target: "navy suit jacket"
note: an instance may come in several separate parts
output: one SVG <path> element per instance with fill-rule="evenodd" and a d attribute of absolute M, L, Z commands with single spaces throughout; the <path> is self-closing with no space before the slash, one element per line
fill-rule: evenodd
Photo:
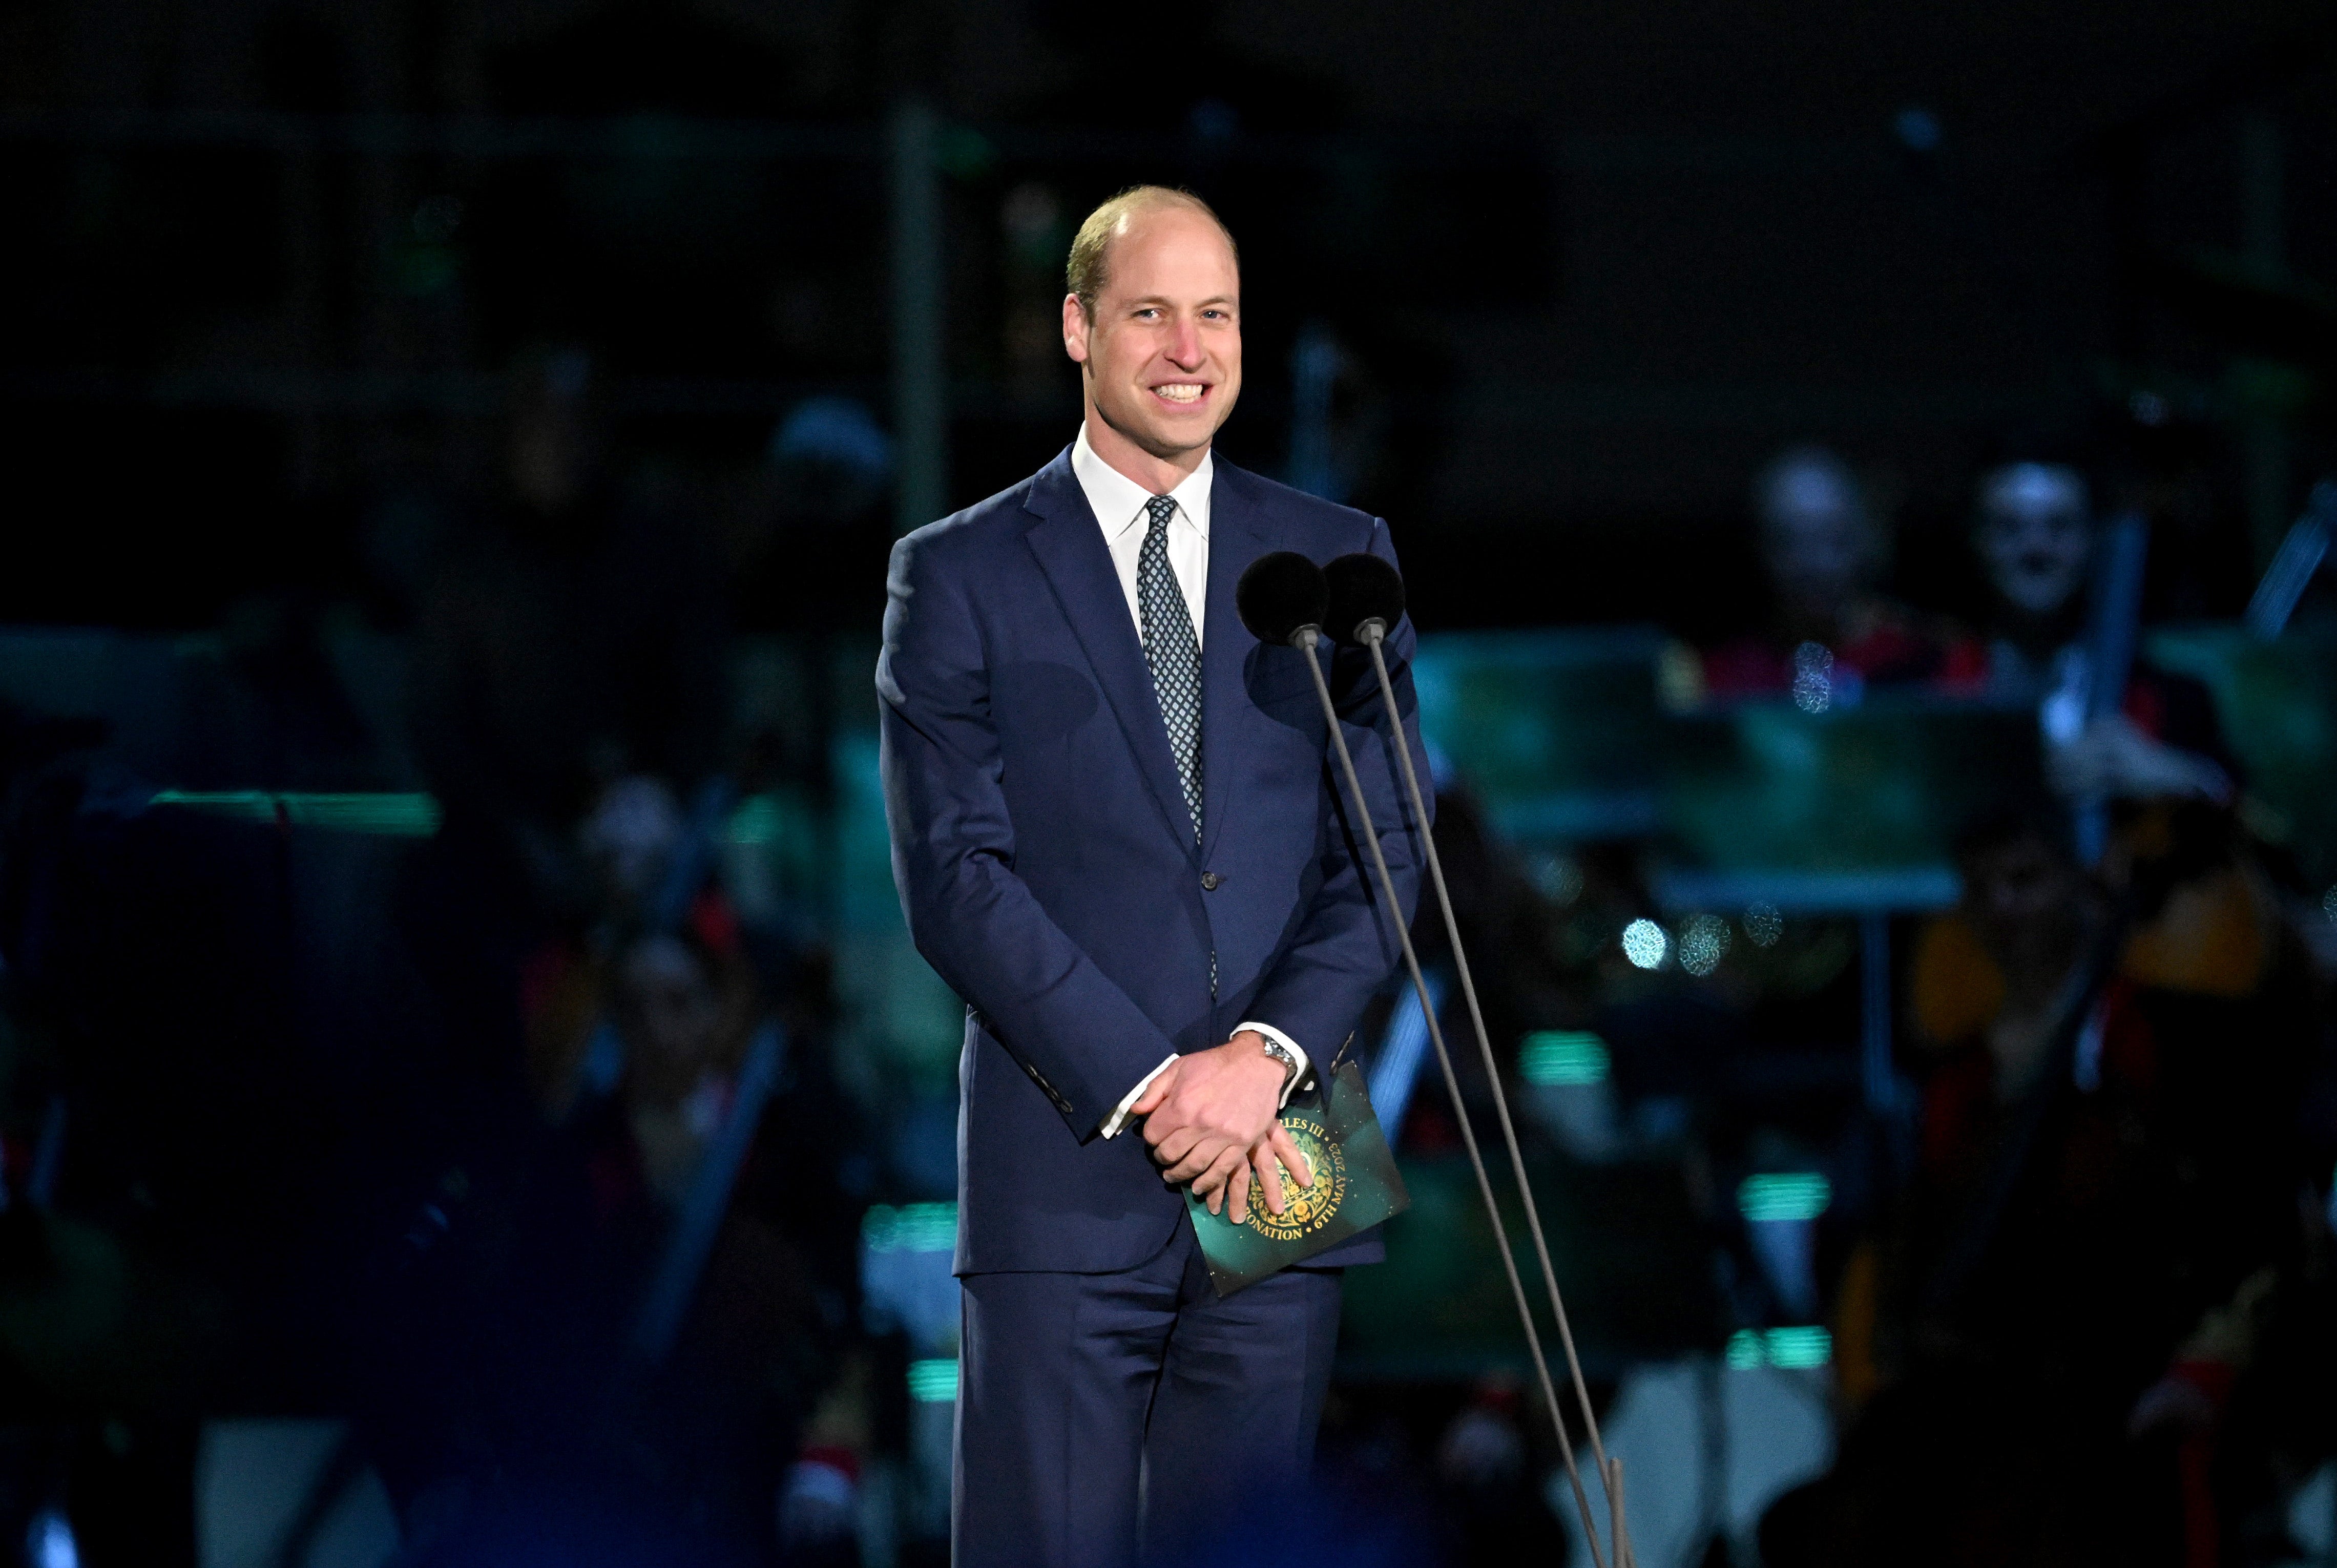
<path fill-rule="evenodd" d="M 1321 652 L 1403 906 L 1388 910 L 1327 751 L 1326 728 L 1300 652 L 1254 639 L 1236 611 L 1235 583 L 1259 555 L 1295 549 L 1321 563 L 1362 549 L 1394 560 L 1385 524 L 1217 462 L 1213 481 L 1203 662 L 1204 823 L 1198 847 L 1139 639 L 1101 531 L 1065 451 L 1029 481 L 903 538 L 892 557 L 880 666 L 882 766 L 897 887 L 917 949 L 969 1006 L 961 1064 L 959 1272 L 1123 1270 L 1156 1256 L 1183 1221 L 1182 1197 L 1164 1184 L 1136 1127 L 1103 1141 L 1098 1126 L 1168 1054 L 1213 1047 L 1246 1019 L 1274 1024 L 1327 1065 L 1400 956 L 1394 924 L 1412 916 L 1426 828 L 1403 807 L 1390 728 L 1366 655 Z M 1407 622 L 1387 642 L 1405 740 L 1419 759 Z M 1325 1265 L 1377 1259 L 1375 1233 L 1321 1255 Z"/>

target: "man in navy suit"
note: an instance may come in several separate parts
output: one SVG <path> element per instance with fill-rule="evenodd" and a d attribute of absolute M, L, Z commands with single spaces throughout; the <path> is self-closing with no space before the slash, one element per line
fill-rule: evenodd
<path fill-rule="evenodd" d="M 1301 1503 L 1337 1330 L 1340 1269 L 1381 1256 L 1371 1233 L 1218 1299 L 1178 1194 L 1185 1186 L 1241 1220 L 1252 1195 L 1281 1210 L 1280 1168 L 1312 1181 L 1276 1120 L 1288 1093 L 1336 1055 L 1398 957 L 1396 923 L 1410 919 L 1425 828 L 1399 806 L 1392 726 L 1366 662 L 1322 654 L 1403 904 L 1388 909 L 1326 759 L 1327 730 L 1300 652 L 1252 638 L 1236 612 L 1235 583 L 1259 555 L 1293 549 L 1321 562 L 1363 549 L 1393 559 L 1384 524 L 1212 460 L 1209 447 L 1241 389 L 1240 274 L 1233 241 L 1213 212 L 1190 194 L 1143 186 L 1108 201 L 1084 222 L 1071 252 L 1062 328 L 1085 390 L 1079 439 L 1029 481 L 904 537 L 894 552 L 878 683 L 895 876 L 918 949 L 969 1005 L 961 1064 L 959 1272 L 964 1305 L 953 1538 L 960 1568 L 1187 1561 L 1208 1541 Z M 1405 623 L 1391 637 L 1404 744 L 1416 746 Z"/>

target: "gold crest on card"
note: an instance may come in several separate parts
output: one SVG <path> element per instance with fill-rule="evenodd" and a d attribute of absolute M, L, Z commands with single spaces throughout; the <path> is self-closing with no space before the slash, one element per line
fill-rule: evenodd
<path fill-rule="evenodd" d="M 1285 1240 L 1298 1239 L 1322 1227 L 1336 1213 L 1348 1184 L 1344 1154 L 1338 1144 L 1325 1138 L 1312 1122 L 1288 1116 L 1281 1123 L 1315 1177 L 1312 1186 L 1302 1186 L 1277 1159 L 1277 1171 L 1282 1184 L 1285 1208 L 1281 1215 L 1271 1213 L 1254 1184 L 1246 1223 L 1266 1237 Z"/>

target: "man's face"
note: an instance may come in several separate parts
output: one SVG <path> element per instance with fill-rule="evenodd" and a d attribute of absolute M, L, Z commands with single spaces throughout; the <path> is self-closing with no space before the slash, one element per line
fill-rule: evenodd
<path fill-rule="evenodd" d="M 1067 352 L 1081 366 L 1088 400 L 1106 425 L 1155 457 L 1171 460 L 1207 446 L 1231 411 L 1242 384 L 1237 263 L 1221 231 L 1207 216 L 1178 206 L 1139 211 L 1108 251 L 1107 281 L 1090 319 L 1073 296 L 1063 302 L 1063 328 Z"/>
<path fill-rule="evenodd" d="M 2085 880 L 2072 863 L 2040 837 L 2025 834 L 1968 856 L 1963 865 L 1964 912 L 1986 950 L 2006 967 L 2029 974 L 2067 963 L 2082 931 L 2087 896 Z"/>
<path fill-rule="evenodd" d="M 1993 585 L 2007 603 L 2026 614 L 2042 617 L 2056 612 L 2073 599 L 2083 584 L 2092 548 L 2092 526 L 2081 496 L 2056 486 L 2007 485 L 1989 496 L 1980 527 L 1979 546 Z"/>
<path fill-rule="evenodd" d="M 633 1057 L 635 1087 L 656 1100 L 673 1100 L 687 1093 L 713 1059 L 719 1047 L 721 1010 L 714 982 L 702 963 L 685 945 L 670 936 L 648 937 L 623 956 L 618 977 Z"/>
<path fill-rule="evenodd" d="M 1796 613 L 1822 617 L 1837 614 L 1865 584 L 1878 550 L 1859 497 L 1832 474 L 1816 467 L 1797 468 L 1784 475 L 1771 496 L 1764 521 L 1763 543 L 1771 576 L 1784 603 Z"/>

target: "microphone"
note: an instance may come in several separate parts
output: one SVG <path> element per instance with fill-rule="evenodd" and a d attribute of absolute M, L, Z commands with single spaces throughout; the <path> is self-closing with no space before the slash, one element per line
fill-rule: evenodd
<path fill-rule="evenodd" d="M 1312 647 L 1312 640 L 1301 637 L 1303 632 L 1318 632 L 1325 624 L 1327 593 L 1324 570 L 1297 552 L 1280 551 L 1259 557 L 1244 571 L 1236 588 L 1237 609 L 1245 626 L 1262 642 Z"/>
<path fill-rule="evenodd" d="M 1405 614 L 1405 584 L 1393 563 L 1360 551 L 1338 557 L 1321 570 L 1328 593 L 1322 625 L 1339 643 L 1368 649 L 1384 703 L 1396 731 L 1394 750 L 1414 819 L 1422 823 L 1426 863 L 1545 1285 L 1609 1508 L 1609 1545 L 1620 1568 L 1634 1558 L 1622 1511 L 1620 1463 L 1606 1455 L 1553 1268 L 1438 855 L 1410 747 L 1403 736 L 1396 700 L 1384 652 L 1384 639 Z M 1594 1559 L 1599 1546 L 1589 1512 L 1545 1369 L 1543 1381 Z M 1468 1122 L 1424 985 L 1420 999 L 1466 1135 Z M 1510 1276 L 1521 1316 L 1529 1315 L 1514 1269 Z M 1419 973 L 1407 934 L 1403 952 Z M 1472 1159 L 1477 1158 L 1473 1137 L 1466 1138 Z M 1346 753 L 1335 720 L 1332 731 Z M 1541 1354 L 1534 1343 L 1538 1370 Z"/>
<path fill-rule="evenodd" d="M 1323 569 L 1328 598 L 1321 624 L 1338 642 L 1350 645 L 1365 645 L 1371 641 L 1364 629 L 1376 622 L 1377 635 L 1384 637 L 1398 623 L 1405 611 L 1405 588 L 1401 575 L 1393 565 L 1375 554 L 1359 552 L 1337 558 Z"/>
<path fill-rule="evenodd" d="M 1608 1553 L 1603 1553 L 1532 1313 L 1421 965 L 1405 923 L 1394 920 L 1397 940 L 1454 1109 L 1456 1121 L 1494 1233 L 1532 1362 L 1561 1447 L 1561 1452 L 1595 1568 L 1632 1568 L 1633 1555 L 1620 1513 L 1621 1471 L 1604 1453 L 1520 1153 L 1456 931 L 1423 798 L 1379 643 L 1403 612 L 1403 584 L 1392 564 L 1365 554 L 1345 555 L 1325 569 L 1294 551 L 1262 556 L 1245 571 L 1237 588 L 1237 605 L 1244 623 L 1261 642 L 1286 643 L 1302 651 L 1374 868 L 1392 917 L 1402 906 L 1316 649 L 1326 626 L 1339 641 L 1369 647 L 1395 731 L 1394 743 L 1421 834 L 1508 1142 L 1512 1163 L 1610 1510 Z"/>

